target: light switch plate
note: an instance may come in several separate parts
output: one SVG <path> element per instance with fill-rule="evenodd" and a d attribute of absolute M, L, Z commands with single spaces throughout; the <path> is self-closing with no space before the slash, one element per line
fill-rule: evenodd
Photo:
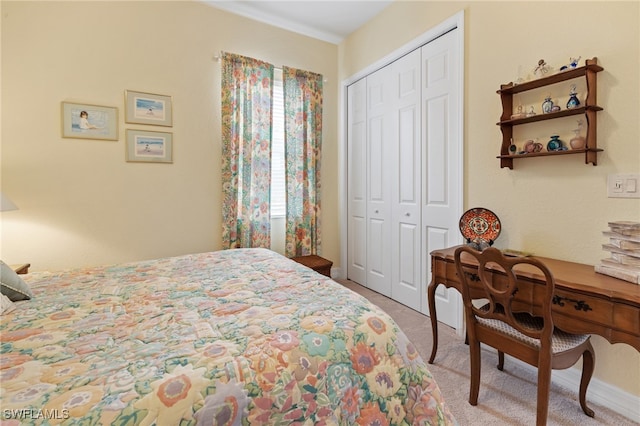
<path fill-rule="evenodd" d="M 609 198 L 640 198 L 640 174 L 612 174 L 608 175 L 607 190 L 607 194 Z"/>

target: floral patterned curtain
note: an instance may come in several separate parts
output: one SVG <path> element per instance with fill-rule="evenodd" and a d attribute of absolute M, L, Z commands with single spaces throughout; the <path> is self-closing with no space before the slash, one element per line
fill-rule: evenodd
<path fill-rule="evenodd" d="M 270 209 L 271 149 L 273 65 L 254 59 L 234 54 L 224 53 L 222 58 L 222 163 L 223 203 L 223 248 L 254 247 L 269 248 L 271 243 Z"/>
<path fill-rule="evenodd" d="M 285 149 L 287 200 L 286 229 L 286 242 L 285 253 L 288 257 L 313 254 L 320 254 L 321 248 L 320 217 L 321 210 L 320 197 L 320 171 L 322 128 L 323 81 L 321 75 L 288 67 L 283 67 L 284 114 L 285 118 Z"/>

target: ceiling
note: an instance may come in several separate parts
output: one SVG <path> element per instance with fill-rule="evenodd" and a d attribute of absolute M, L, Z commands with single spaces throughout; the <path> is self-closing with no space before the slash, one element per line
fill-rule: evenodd
<path fill-rule="evenodd" d="M 332 43 L 337 45 L 345 38 L 379 13 L 394 1 L 392 0 L 366 0 L 352 1 L 298 0 L 280 1 L 258 0 L 249 1 L 241 0 L 202 0 L 207 4 L 226 11 L 311 37 Z"/>

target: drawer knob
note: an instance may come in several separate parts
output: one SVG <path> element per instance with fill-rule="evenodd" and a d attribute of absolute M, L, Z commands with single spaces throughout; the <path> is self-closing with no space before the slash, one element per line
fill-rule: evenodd
<path fill-rule="evenodd" d="M 470 281 L 475 282 L 480 282 L 480 279 L 478 275 L 474 273 L 468 272 L 464 272 L 464 275 L 467 276 Z"/>

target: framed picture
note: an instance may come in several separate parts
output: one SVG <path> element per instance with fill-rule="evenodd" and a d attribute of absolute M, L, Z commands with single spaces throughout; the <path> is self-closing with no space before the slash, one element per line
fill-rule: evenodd
<path fill-rule="evenodd" d="M 172 134 L 165 132 L 159 132 L 127 129 L 126 133 L 127 145 L 127 150 L 126 161 L 131 162 L 147 162 L 172 163 Z"/>
<path fill-rule="evenodd" d="M 110 107 L 66 102 L 62 102 L 61 113 L 62 111 L 62 137 L 67 138 L 94 139 L 111 140 L 115 141 L 118 140 L 118 109 L 115 107 Z"/>
<path fill-rule="evenodd" d="M 162 95 L 126 90 L 125 95 L 125 103 L 126 107 L 125 122 L 137 124 L 145 124 L 172 127 L 172 102 L 171 97 Z"/>

